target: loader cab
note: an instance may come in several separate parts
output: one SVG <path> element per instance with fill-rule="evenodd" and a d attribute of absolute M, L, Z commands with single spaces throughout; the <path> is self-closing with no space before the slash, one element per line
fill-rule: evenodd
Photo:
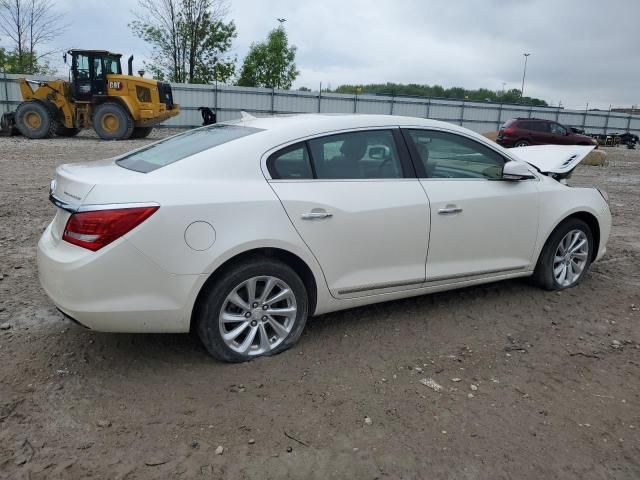
<path fill-rule="evenodd" d="M 106 51 L 90 50 L 71 50 L 67 53 L 72 56 L 71 71 L 71 79 L 73 98 L 77 101 L 89 101 L 95 96 L 103 96 L 107 94 L 107 74 L 122 74 L 120 59 L 122 55 Z"/>

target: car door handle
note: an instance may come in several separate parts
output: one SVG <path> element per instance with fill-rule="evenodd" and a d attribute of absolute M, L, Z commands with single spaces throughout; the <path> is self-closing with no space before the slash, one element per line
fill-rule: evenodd
<path fill-rule="evenodd" d="M 438 209 L 438 213 L 441 215 L 450 215 L 460 213 L 464 210 L 454 205 L 448 205 L 444 208 Z"/>
<path fill-rule="evenodd" d="M 328 212 L 324 211 L 311 211 L 313 212 L 304 213 L 300 216 L 304 220 L 312 220 L 328 218 L 332 217 L 332 214 Z"/>

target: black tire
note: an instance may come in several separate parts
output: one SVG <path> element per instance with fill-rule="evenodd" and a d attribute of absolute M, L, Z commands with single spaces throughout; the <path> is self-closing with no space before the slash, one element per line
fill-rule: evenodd
<path fill-rule="evenodd" d="M 522 139 L 515 142 L 514 145 L 515 148 L 522 147 L 530 146 L 531 145 L 529 141 Z"/>
<path fill-rule="evenodd" d="M 255 258 L 235 265 L 221 273 L 220 277 L 201 294 L 195 313 L 195 317 L 197 333 L 208 352 L 215 358 L 222 361 L 235 363 L 247 361 L 262 356 L 269 356 L 282 352 L 295 344 L 301 335 L 306 323 L 308 312 L 308 295 L 304 284 L 294 270 L 287 265 L 277 260 L 264 257 Z M 228 296 L 232 291 L 245 281 L 257 276 L 270 276 L 278 278 L 287 284 L 295 297 L 297 310 L 293 325 L 287 336 L 275 347 L 266 353 L 252 354 L 243 354 L 233 350 L 224 342 L 220 328 L 219 317 Z"/>
<path fill-rule="evenodd" d="M 146 138 L 152 131 L 154 127 L 134 127 L 133 131 L 130 137 L 132 139 Z"/>
<path fill-rule="evenodd" d="M 81 129 L 77 128 L 69 128 L 62 125 L 60 125 L 56 131 L 56 135 L 66 137 L 71 137 L 75 136 L 79 133 Z"/>
<path fill-rule="evenodd" d="M 41 102 L 32 100 L 21 103 L 18 107 L 15 113 L 15 120 L 18 130 L 26 137 L 33 139 L 39 139 L 50 138 L 54 136 L 59 126 L 57 118 L 56 112 Z"/>
<path fill-rule="evenodd" d="M 593 255 L 594 244 L 592 231 L 588 225 L 582 220 L 575 218 L 570 218 L 563 222 L 552 232 L 544 246 L 538 260 L 532 279 L 536 284 L 545 289 L 550 290 L 559 290 L 573 287 L 579 284 L 586 275 L 589 269 Z M 560 243 L 568 233 L 574 230 L 579 230 L 585 233 L 588 243 L 588 249 L 586 262 L 582 271 L 576 280 L 569 285 L 561 285 L 556 279 L 553 272 L 554 266 L 554 258 Z"/>
<path fill-rule="evenodd" d="M 100 138 L 104 140 L 124 140 L 130 138 L 134 128 L 133 120 L 127 110 L 121 104 L 110 102 L 106 102 L 96 107 L 93 116 L 93 123 L 94 129 Z"/>

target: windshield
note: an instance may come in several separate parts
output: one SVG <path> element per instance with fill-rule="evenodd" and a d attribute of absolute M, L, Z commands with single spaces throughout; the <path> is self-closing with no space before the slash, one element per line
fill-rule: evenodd
<path fill-rule="evenodd" d="M 188 131 L 149 146 L 141 150 L 136 151 L 119 159 L 116 163 L 124 168 L 143 173 L 147 173 L 211 148 L 258 132 L 263 130 L 257 128 L 223 124 L 217 124 L 206 127 Z"/>

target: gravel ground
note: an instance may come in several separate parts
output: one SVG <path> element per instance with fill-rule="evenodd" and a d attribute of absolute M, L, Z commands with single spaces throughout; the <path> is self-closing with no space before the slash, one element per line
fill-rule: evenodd
<path fill-rule="evenodd" d="M 0 422 L 0 478 L 216 478 L 270 478 L 589 479 L 640 479 L 640 199 L 640 151 L 609 149 L 608 167 L 578 167 L 572 183 L 604 187 L 610 194 L 614 225 L 607 255 L 579 287 L 559 293 L 541 291 L 524 281 L 509 281 L 325 315 L 310 322 L 298 346 L 280 355 L 239 365 L 216 363 L 190 335 L 146 335 L 104 334 L 87 331 L 63 319 L 39 287 L 35 265 L 36 242 L 54 212 L 47 199 L 48 184 L 55 167 L 64 162 L 105 158 L 144 144 L 147 140 L 103 142 L 86 133 L 75 138 L 32 141 L 20 138 L 0 138 Z M 430 378 L 443 388 L 439 391 L 421 383 Z M 169 133 L 160 129 L 155 138 Z"/>

